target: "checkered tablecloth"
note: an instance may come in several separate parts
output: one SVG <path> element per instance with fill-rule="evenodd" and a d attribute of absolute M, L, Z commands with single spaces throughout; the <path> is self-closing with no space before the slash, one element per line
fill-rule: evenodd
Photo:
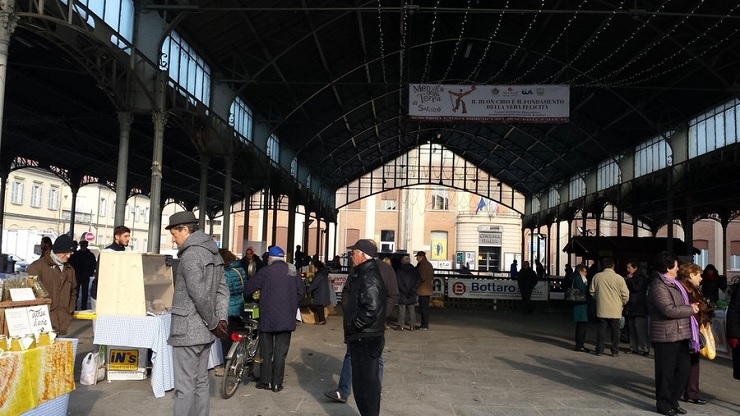
<path fill-rule="evenodd" d="M 112 316 L 98 315 L 96 320 L 95 329 L 94 344 L 101 345 L 107 345 L 124 346 L 140 348 L 147 348 L 152 350 L 152 361 L 151 384 L 154 395 L 158 398 L 164 397 L 165 392 L 174 388 L 173 360 L 172 347 L 166 343 L 170 334 L 171 314 L 153 316 Z M 224 362 L 220 342 L 214 342 L 209 359 L 209 369 Z"/>

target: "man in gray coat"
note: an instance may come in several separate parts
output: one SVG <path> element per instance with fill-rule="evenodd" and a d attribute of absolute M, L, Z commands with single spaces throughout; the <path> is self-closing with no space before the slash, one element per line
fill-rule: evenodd
<path fill-rule="evenodd" d="M 177 244 L 179 263 L 175 277 L 171 327 L 171 331 L 168 343 L 173 346 L 174 380 L 175 389 L 174 406 L 174 415 L 209 415 L 209 395 L 208 360 L 211 347 L 216 337 L 223 338 L 228 337 L 227 326 L 229 291 L 225 281 L 222 258 L 212 238 L 199 230 L 197 220 L 191 210 L 172 214 L 169 219 L 169 225 L 164 228 L 171 232 L 173 242 Z"/>

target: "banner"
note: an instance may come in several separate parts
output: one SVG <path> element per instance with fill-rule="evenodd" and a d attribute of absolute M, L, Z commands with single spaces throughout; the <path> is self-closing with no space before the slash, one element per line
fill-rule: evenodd
<path fill-rule="evenodd" d="M 521 300 L 521 296 L 518 285 L 516 280 L 504 279 L 483 280 L 481 279 L 469 279 L 449 278 L 447 282 L 448 286 L 447 298 L 486 299 L 498 299 Z M 540 301 L 548 300 L 549 294 L 549 287 L 547 281 L 539 281 L 535 287 L 532 294 L 531 300 Z"/>
<path fill-rule="evenodd" d="M 569 109 L 570 103 L 569 86 L 565 85 L 461 85 L 439 84 L 409 84 L 409 115 L 413 120 L 424 121 L 503 122 L 546 123 L 565 123 L 569 121 Z"/>

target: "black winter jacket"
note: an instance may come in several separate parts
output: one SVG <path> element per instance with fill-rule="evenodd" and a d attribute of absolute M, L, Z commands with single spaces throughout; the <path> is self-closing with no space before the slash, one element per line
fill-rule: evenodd
<path fill-rule="evenodd" d="M 627 278 L 626 283 L 629 290 L 629 299 L 625 311 L 625 315 L 634 317 L 641 316 L 648 316 L 647 290 L 649 285 L 648 278 L 644 271 L 642 269 L 638 269 L 635 273 L 632 278 Z"/>
<path fill-rule="evenodd" d="M 399 292 L 398 304 L 403 305 L 411 305 L 416 303 L 418 299 L 417 296 L 417 289 L 421 282 L 419 274 L 415 267 L 407 263 L 402 265 L 395 270 Z"/>
<path fill-rule="evenodd" d="M 379 269 L 375 261 L 369 260 L 354 268 L 348 279 L 349 286 L 348 295 L 341 300 L 344 310 L 344 328 L 345 342 L 350 342 L 362 338 L 383 336 L 385 329 L 386 305 L 387 291 Z"/>

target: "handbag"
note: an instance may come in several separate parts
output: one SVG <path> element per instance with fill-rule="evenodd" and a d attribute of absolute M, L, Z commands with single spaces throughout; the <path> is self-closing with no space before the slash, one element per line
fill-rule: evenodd
<path fill-rule="evenodd" d="M 704 357 L 709 360 L 713 360 L 716 356 L 716 347 L 715 342 L 710 323 L 707 323 L 700 325 L 699 329 L 700 341 L 700 355 Z"/>
<path fill-rule="evenodd" d="M 564 298 L 566 302 L 573 303 L 586 303 L 586 295 L 579 289 L 574 286 L 575 278 L 572 285 L 565 293 Z"/>

